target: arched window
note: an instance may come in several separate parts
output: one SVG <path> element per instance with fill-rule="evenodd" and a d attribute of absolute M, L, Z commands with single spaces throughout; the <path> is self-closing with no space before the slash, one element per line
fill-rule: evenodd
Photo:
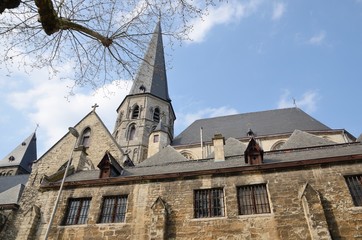
<path fill-rule="evenodd" d="M 158 122 L 160 121 L 160 110 L 157 106 L 157 108 L 155 108 L 153 115 L 153 121 Z"/>
<path fill-rule="evenodd" d="M 138 105 L 135 105 L 132 112 L 132 119 L 137 119 L 139 116 L 139 112 L 140 110 Z"/>
<path fill-rule="evenodd" d="M 133 124 L 129 126 L 128 134 L 127 138 L 129 141 L 134 139 L 135 137 L 136 129 L 134 124 Z"/>
<path fill-rule="evenodd" d="M 81 139 L 79 146 L 80 144 L 80 146 L 89 147 L 90 138 L 91 130 L 89 127 L 87 128 L 83 131 L 83 133 Z"/>
<path fill-rule="evenodd" d="M 274 144 L 271 148 L 271 150 L 277 150 L 282 149 L 280 148 L 284 145 L 285 141 L 281 140 L 283 141 L 279 141 Z"/>
<path fill-rule="evenodd" d="M 190 152 L 186 151 L 182 151 L 181 153 L 186 159 L 190 160 L 194 160 L 195 158 L 194 157 Z"/>

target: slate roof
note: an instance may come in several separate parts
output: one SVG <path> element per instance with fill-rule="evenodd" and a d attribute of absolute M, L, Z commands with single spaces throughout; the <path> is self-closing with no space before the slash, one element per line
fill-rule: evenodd
<path fill-rule="evenodd" d="M 29 176 L 29 174 L 22 174 L 22 175 L 4 176 L 0 177 L 0 193 L 5 191 L 19 184 L 23 184 L 25 185 L 28 180 Z"/>
<path fill-rule="evenodd" d="M 130 95 L 144 93 L 149 93 L 162 99 L 170 102 L 171 101 L 169 96 L 168 89 L 166 71 L 163 46 L 161 25 L 159 21 L 156 27 L 153 34 L 152 38 L 147 51 L 141 65 L 130 92 Z"/>
<path fill-rule="evenodd" d="M 234 138 L 229 138 L 225 141 L 224 150 L 225 157 L 228 157 L 238 155 L 243 155 L 245 150 L 247 146 L 238 140 Z M 214 158 L 214 152 L 213 152 L 207 157 L 210 158 Z"/>
<path fill-rule="evenodd" d="M 123 174 L 119 178 L 131 176 L 145 176 L 172 173 L 183 173 L 204 170 L 213 170 L 227 168 L 251 166 L 246 164 L 242 155 L 230 158 L 223 161 L 214 161 L 214 159 L 192 160 L 172 162 L 173 155 L 171 153 L 168 157 L 164 156 L 162 161 L 148 165 L 146 164 L 124 169 Z M 284 151 L 284 150 L 265 152 L 264 155 L 264 161 L 263 165 L 286 162 L 298 162 L 304 160 L 316 160 L 322 158 L 326 158 L 346 156 L 357 154 L 362 154 L 362 144 L 358 143 L 351 143 L 347 144 L 340 144 L 325 146 Z M 98 179 L 99 175 L 99 171 L 95 170 L 90 171 L 82 171 L 70 176 L 65 180 L 68 182 L 72 182 L 84 180 L 91 180 Z M 151 159 L 146 159 L 145 162 L 149 160 Z"/>
<path fill-rule="evenodd" d="M 29 176 L 28 174 L 24 174 L 22 175 L 6 176 L 0 177 L 0 204 L 12 204 L 17 203 L 23 191 L 24 187 L 28 180 Z"/>
<path fill-rule="evenodd" d="M 167 146 L 149 158 L 137 165 L 140 166 L 154 166 L 166 164 L 170 164 L 180 162 L 184 162 L 188 161 L 183 155 L 176 151 L 173 147 L 169 146 Z"/>
<path fill-rule="evenodd" d="M 336 144 L 336 143 L 327 139 L 322 138 L 306 132 L 298 130 L 295 130 L 291 136 L 288 139 L 282 146 L 281 149 L 291 149 L 309 147 L 313 146 L 328 145 Z"/>
<path fill-rule="evenodd" d="M 298 108 L 287 108 L 285 109 L 280 109 L 265 111 L 248 113 L 226 116 L 204 119 L 197 120 L 194 122 L 181 133 L 173 139 L 172 146 L 185 145 L 194 144 L 200 142 L 200 128 L 203 127 L 203 140 L 207 142 L 211 140 L 215 133 L 221 133 L 226 139 L 232 137 L 238 139 L 247 137 L 247 132 L 251 129 L 256 136 L 262 136 L 291 133 L 296 129 L 304 131 L 327 131 L 331 129 Z"/>
<path fill-rule="evenodd" d="M 0 167 L 15 166 L 20 166 L 24 169 L 30 173 L 32 164 L 37 158 L 36 140 L 36 136 L 35 131 L 12 151 L 3 158 L 0 162 Z M 14 159 L 15 160 L 10 160 L 10 159 Z"/>
<path fill-rule="evenodd" d="M 19 184 L 1 193 L 0 194 L 0 205 L 5 204 L 17 204 L 22 194 L 24 187 L 24 185 L 23 184 Z"/>

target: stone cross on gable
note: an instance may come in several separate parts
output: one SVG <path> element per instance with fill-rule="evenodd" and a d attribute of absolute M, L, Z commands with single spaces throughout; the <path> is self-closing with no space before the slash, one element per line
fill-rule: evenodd
<path fill-rule="evenodd" d="M 96 102 L 92 107 L 94 112 L 95 112 L 97 107 L 99 107 L 99 106 Z"/>

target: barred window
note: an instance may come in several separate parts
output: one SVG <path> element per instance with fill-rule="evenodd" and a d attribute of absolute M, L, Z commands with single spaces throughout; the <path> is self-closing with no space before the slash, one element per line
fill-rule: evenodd
<path fill-rule="evenodd" d="M 241 186 L 237 188 L 238 199 L 239 213 L 241 215 L 258 214 L 267 213 L 271 213 L 270 208 L 266 186 L 266 184 L 259 184 L 255 185 Z"/>
<path fill-rule="evenodd" d="M 354 176 L 346 176 L 345 178 L 350 192 L 355 206 L 362 206 L 362 175 L 356 175 Z"/>
<path fill-rule="evenodd" d="M 65 225 L 84 224 L 87 222 L 88 214 L 89 207 L 91 198 L 78 198 L 76 199 L 69 199 L 68 203 L 67 210 L 63 223 Z"/>
<path fill-rule="evenodd" d="M 216 188 L 212 189 L 195 190 L 194 195 L 194 218 L 198 218 L 217 217 L 224 216 L 224 200 L 223 189 L 221 188 Z"/>
<path fill-rule="evenodd" d="M 127 196 L 107 196 L 109 197 L 104 197 L 102 209 L 99 222 L 102 223 L 109 223 L 124 222 L 125 220 L 126 210 L 127 200 Z"/>

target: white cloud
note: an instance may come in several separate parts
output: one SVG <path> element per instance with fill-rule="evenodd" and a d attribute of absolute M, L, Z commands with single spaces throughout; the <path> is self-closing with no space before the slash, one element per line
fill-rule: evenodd
<path fill-rule="evenodd" d="M 310 38 L 309 39 L 307 42 L 308 44 L 315 45 L 320 45 L 324 42 L 326 35 L 325 31 L 321 31 Z"/>
<path fill-rule="evenodd" d="M 285 108 L 294 107 L 296 106 L 310 113 L 316 111 L 317 107 L 317 103 L 320 99 L 321 98 L 316 90 L 311 90 L 306 92 L 302 95 L 301 99 L 296 99 L 292 97 L 291 98 L 291 94 L 289 90 L 284 90 L 282 95 L 280 97 L 278 104 L 278 108 Z"/>
<path fill-rule="evenodd" d="M 196 120 L 206 118 L 210 118 L 220 116 L 231 115 L 239 113 L 236 109 L 225 106 L 221 106 L 223 107 L 215 108 L 209 108 L 203 109 L 193 113 L 178 113 L 178 117 L 175 124 L 176 128 L 176 133 L 180 132 L 180 131 L 184 130 L 184 128 L 188 126 Z"/>
<path fill-rule="evenodd" d="M 94 103 L 98 104 L 97 112 L 111 132 L 113 129 L 113 124 L 116 118 L 116 109 L 123 99 L 128 93 L 132 82 L 128 81 L 115 81 L 98 90 L 94 94 L 78 92 L 73 96 L 66 97 L 69 91 L 68 86 L 73 84 L 71 80 L 63 81 L 57 79 L 47 80 L 47 74 L 42 70 L 32 72 L 31 76 L 27 76 L 27 83 L 30 86 L 25 89 L 18 89 L 12 92 L 6 93 L 6 100 L 9 105 L 22 112 L 34 125 L 39 123 L 38 136 L 39 140 L 38 142 L 39 152 L 42 153 L 54 144 L 66 133 L 69 126 L 73 126 L 79 122 L 84 116 L 92 110 L 91 107 Z"/>
<path fill-rule="evenodd" d="M 285 12 L 286 11 L 286 7 L 284 3 L 274 3 L 273 6 L 272 20 L 277 20 L 281 18 Z"/>
<path fill-rule="evenodd" d="M 245 3 L 241 3 L 240 1 L 229 1 L 223 2 L 215 7 L 210 8 L 208 15 L 201 19 L 196 19 L 193 24 L 193 30 L 190 35 L 189 38 L 195 42 L 203 42 L 207 34 L 214 26 L 223 24 L 227 24 L 233 22 L 238 22 L 242 17 L 246 17 L 255 12 L 258 8 L 262 1 L 263 0 L 251 0 Z"/>

